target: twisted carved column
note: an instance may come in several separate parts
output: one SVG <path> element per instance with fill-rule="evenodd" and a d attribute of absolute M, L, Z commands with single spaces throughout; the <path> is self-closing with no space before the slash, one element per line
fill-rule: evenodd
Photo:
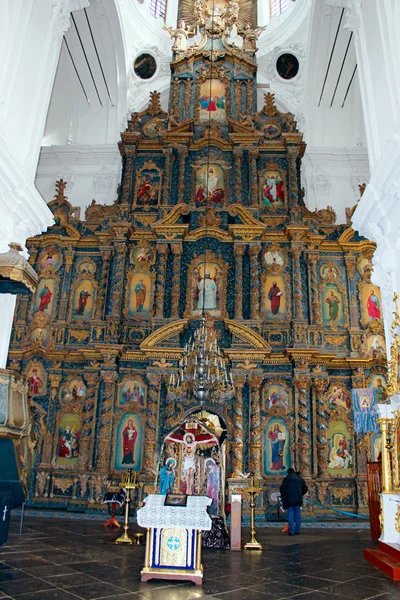
<path fill-rule="evenodd" d="M 173 109 L 175 112 L 178 108 L 179 102 L 179 94 L 180 82 L 179 78 L 174 78 L 172 86 L 172 101 Z"/>
<path fill-rule="evenodd" d="M 120 200 L 120 204 L 129 204 L 130 197 L 130 193 L 132 188 L 133 178 L 133 172 L 136 154 L 136 147 L 126 147 L 124 154 L 125 160 L 125 164 L 123 186 L 121 192 Z"/>
<path fill-rule="evenodd" d="M 246 80 L 246 85 L 247 105 L 247 109 L 250 113 L 253 112 L 253 82 L 252 80 L 248 80 L 247 82 Z"/>
<path fill-rule="evenodd" d="M 55 420 L 57 409 L 57 401 L 59 389 L 61 381 L 61 374 L 49 373 L 50 392 L 50 396 L 47 413 L 47 434 L 43 428 L 43 433 L 45 433 L 42 451 L 41 464 L 50 464 L 52 461 L 53 455 L 53 447 L 54 439 L 50 431 L 54 430 L 52 425 Z"/>
<path fill-rule="evenodd" d="M 107 289 L 107 282 L 108 282 L 112 248 L 108 247 L 101 250 L 102 266 L 100 281 L 98 298 L 97 299 L 96 314 L 95 319 L 104 319 L 106 295 Z"/>
<path fill-rule="evenodd" d="M 97 467 L 101 469 L 108 469 L 110 466 L 110 457 L 112 442 L 111 436 L 112 434 L 112 419 L 114 402 L 116 390 L 116 384 L 118 377 L 117 371 L 112 370 L 101 370 L 101 376 L 103 384 L 102 402 L 100 412 L 97 455 Z"/>
<path fill-rule="evenodd" d="M 240 320 L 243 316 L 243 257 L 245 249 L 244 244 L 234 245 L 234 253 L 236 261 L 235 268 L 235 318 Z"/>
<path fill-rule="evenodd" d="M 250 201 L 250 205 L 254 206 L 258 205 L 258 188 L 257 165 L 257 160 L 259 153 L 258 148 L 249 148 L 249 181 Z"/>
<path fill-rule="evenodd" d="M 252 377 L 249 382 L 250 388 L 250 453 L 249 462 L 250 472 L 253 472 L 255 477 L 261 477 L 262 444 L 261 443 L 261 409 L 260 390 L 262 381 L 262 377 Z"/>
<path fill-rule="evenodd" d="M 319 303 L 318 285 L 317 274 L 317 265 L 318 255 L 310 253 L 308 255 L 308 262 L 309 278 L 310 290 L 311 306 L 312 324 L 321 323 L 321 309 Z"/>
<path fill-rule="evenodd" d="M 114 261 L 112 282 L 111 305 L 111 317 L 119 318 L 121 311 L 121 307 L 124 279 L 124 270 L 127 248 L 125 236 L 126 234 L 126 228 L 115 227 L 114 230 L 118 236 L 114 243 Z"/>
<path fill-rule="evenodd" d="M 144 447 L 144 456 L 142 469 L 146 475 L 153 477 L 153 471 L 155 467 L 157 444 L 157 425 L 159 398 L 161 381 L 161 375 L 157 373 L 148 373 L 147 378 L 149 385 L 147 405 L 146 436 Z"/>
<path fill-rule="evenodd" d="M 178 188 L 178 203 L 184 203 L 185 183 L 185 174 L 186 158 L 188 153 L 187 148 L 178 148 L 179 161 L 179 165 Z"/>
<path fill-rule="evenodd" d="M 242 168 L 243 148 L 234 148 L 233 152 L 234 160 L 234 195 L 235 203 L 241 203 L 242 199 Z"/>
<path fill-rule="evenodd" d="M 302 295 L 302 283 L 301 270 L 300 257 L 302 250 L 302 246 L 293 246 L 291 250 L 292 258 L 292 269 L 294 289 L 294 318 L 297 320 L 303 320 L 304 316 L 303 314 Z"/>
<path fill-rule="evenodd" d="M 259 260 L 260 244 L 254 244 L 250 246 L 250 286 L 251 318 L 255 319 L 259 317 L 260 307 L 260 288 L 259 265 Z"/>
<path fill-rule="evenodd" d="M 156 317 L 163 318 L 164 314 L 165 284 L 166 278 L 166 264 L 168 252 L 168 246 L 165 244 L 157 244 L 157 253 L 158 265 L 156 285 Z"/>
<path fill-rule="evenodd" d="M 346 270 L 347 274 L 348 289 L 349 293 L 348 293 L 350 308 L 350 328 L 359 330 L 359 318 L 357 302 L 358 292 L 355 282 L 356 258 L 354 254 L 346 254 L 345 257 Z"/>
<path fill-rule="evenodd" d="M 326 377 L 319 377 L 313 379 L 312 386 L 314 400 L 313 404 L 314 410 L 314 422 L 316 426 L 316 445 L 315 449 L 316 455 L 314 463 L 314 474 L 319 477 L 327 474 L 328 464 L 328 447 L 327 440 L 328 416 L 325 410 L 325 400 L 324 395 L 328 385 L 329 381 Z"/>
<path fill-rule="evenodd" d="M 190 115 L 191 106 L 192 88 L 192 83 L 193 83 L 192 79 L 187 79 L 185 80 L 184 95 L 184 102 L 186 109 L 188 117 L 189 119 Z"/>
<path fill-rule="evenodd" d="M 172 282 L 171 305 L 171 317 L 179 318 L 179 311 L 180 289 L 180 278 L 181 262 L 182 248 L 181 244 L 171 244 L 171 249 L 173 256 L 173 269 Z"/>
<path fill-rule="evenodd" d="M 235 97 L 236 113 L 236 117 L 238 121 L 241 114 L 241 95 L 242 81 L 240 80 L 236 80 L 235 83 Z"/>
<path fill-rule="evenodd" d="M 78 462 L 78 467 L 86 470 L 92 468 L 93 450 L 93 444 L 94 438 L 93 434 L 94 422 L 93 422 L 96 403 L 96 398 L 98 391 L 98 386 L 99 378 L 97 373 L 93 372 L 88 372 L 84 374 L 84 378 L 87 390 L 85 403 L 84 403 L 82 411 L 82 426 Z"/>
<path fill-rule="evenodd" d="M 307 397 L 309 382 L 309 373 L 297 373 L 293 379 L 295 390 L 295 396 L 297 419 L 297 454 L 298 460 L 297 465 L 302 475 L 306 477 L 311 475 L 310 453 L 311 440 L 310 424 Z"/>
<path fill-rule="evenodd" d="M 239 473 L 244 473 L 243 458 L 243 389 L 245 382 L 245 376 L 236 376 L 235 374 L 234 378 L 235 392 L 235 396 L 233 404 L 232 417 L 232 424 L 233 428 L 232 435 L 232 442 L 231 446 L 232 450 L 232 469 L 236 477 L 237 477 Z"/>
<path fill-rule="evenodd" d="M 64 253 L 65 267 L 65 271 L 62 286 L 59 314 L 59 320 L 63 321 L 66 319 L 68 306 L 68 294 L 70 289 L 70 285 L 72 276 L 72 265 L 74 260 L 75 254 L 75 250 L 70 246 Z"/>
<path fill-rule="evenodd" d="M 289 166 L 289 187 L 290 191 L 289 196 L 289 207 L 298 206 L 299 194 L 298 174 L 297 167 L 297 160 L 299 152 L 298 146 L 289 146 L 287 153 Z"/>
<path fill-rule="evenodd" d="M 164 177 L 162 193 L 162 202 L 164 205 L 168 205 L 170 201 L 171 174 L 171 168 L 173 152 L 172 148 L 163 148 L 164 160 Z"/>

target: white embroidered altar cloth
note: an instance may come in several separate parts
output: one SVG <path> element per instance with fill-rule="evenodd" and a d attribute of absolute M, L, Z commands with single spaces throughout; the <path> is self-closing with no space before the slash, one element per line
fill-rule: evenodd
<path fill-rule="evenodd" d="M 166 496 L 151 494 L 144 499 L 145 505 L 137 511 L 137 522 L 139 526 L 147 528 L 157 528 L 178 527 L 188 529 L 204 530 L 209 531 L 211 528 L 211 519 L 205 508 L 210 505 L 212 501 L 208 496 L 187 496 L 187 507 L 164 506 Z"/>

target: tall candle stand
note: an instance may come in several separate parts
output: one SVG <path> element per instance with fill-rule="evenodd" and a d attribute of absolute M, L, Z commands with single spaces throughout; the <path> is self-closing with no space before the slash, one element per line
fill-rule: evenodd
<path fill-rule="evenodd" d="M 136 483 L 136 472 L 134 473 L 132 479 L 132 471 L 130 468 L 127 472 L 122 474 L 121 483 L 121 488 L 126 489 L 125 513 L 124 524 L 123 528 L 124 532 L 123 535 L 116 539 L 114 543 L 124 543 L 133 544 L 134 542 L 132 538 L 128 535 L 129 525 L 129 511 L 131 498 L 130 497 L 131 490 L 133 490 L 137 488 L 139 484 Z"/>
<path fill-rule="evenodd" d="M 250 520 L 251 518 L 250 527 L 250 534 L 251 536 L 250 541 L 245 544 L 244 549 L 247 550 L 253 550 L 262 551 L 262 545 L 256 540 L 255 517 L 255 496 L 262 491 L 262 487 L 254 486 L 254 474 L 251 477 L 251 487 L 242 490 L 250 495 Z"/>

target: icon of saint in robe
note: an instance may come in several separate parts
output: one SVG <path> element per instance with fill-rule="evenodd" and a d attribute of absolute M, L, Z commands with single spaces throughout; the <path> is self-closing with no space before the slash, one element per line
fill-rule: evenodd
<path fill-rule="evenodd" d="M 122 433 L 123 443 L 123 455 L 122 464 L 127 464 L 131 465 L 135 464 L 134 457 L 135 446 L 138 434 L 136 429 L 133 424 L 133 420 L 129 419 L 127 425 L 124 429 Z"/>
<path fill-rule="evenodd" d="M 38 310 L 40 312 L 44 312 L 45 310 L 49 305 L 51 300 L 52 294 L 52 293 L 47 284 L 45 284 L 39 295 L 40 297 L 40 302 Z"/>
<path fill-rule="evenodd" d="M 274 281 L 268 293 L 268 299 L 270 300 L 271 306 L 271 313 L 274 315 L 278 314 L 280 309 L 281 295 L 282 297 L 283 293 L 277 285 L 276 281 Z"/>
<path fill-rule="evenodd" d="M 340 299 L 335 295 L 333 291 L 331 291 L 329 295 L 325 300 L 325 301 L 328 305 L 329 309 L 328 313 L 329 315 L 329 321 L 334 321 L 338 320 L 339 314 L 339 309 Z"/>
<path fill-rule="evenodd" d="M 144 305 L 146 297 L 147 290 L 146 286 L 143 281 L 143 279 L 140 279 L 138 283 L 136 285 L 134 289 L 134 290 L 136 294 L 136 312 L 142 312 L 144 308 Z"/>
<path fill-rule="evenodd" d="M 210 270 L 205 270 L 205 277 L 201 279 L 198 284 L 199 296 L 198 300 L 197 309 L 203 310 L 213 310 L 217 309 L 217 285 L 215 280 L 211 278 Z"/>

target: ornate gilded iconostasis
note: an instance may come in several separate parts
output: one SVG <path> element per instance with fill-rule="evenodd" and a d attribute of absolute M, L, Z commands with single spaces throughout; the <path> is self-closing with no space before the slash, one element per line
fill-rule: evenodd
<path fill-rule="evenodd" d="M 8 365 L 27 377 L 38 439 L 31 503 L 84 509 L 99 506 L 104 490 L 124 469 L 133 468 L 146 494 L 168 481 L 167 462 L 173 465 L 175 490 L 214 494 L 216 511 L 223 512 L 225 495 L 246 485 L 240 474 L 252 471 L 265 485 L 265 493 L 259 497 L 258 511 L 270 505 L 288 466 L 295 466 L 308 481 L 312 501 L 328 506 L 364 509 L 367 505 L 366 462 L 379 454 L 379 433 L 359 439 L 354 432 L 351 393 L 353 387 L 376 387 L 378 402 L 385 399 L 386 362 L 379 289 L 370 282 L 374 245 L 343 225 L 336 225 L 332 208 L 311 213 L 305 206 L 299 168 L 306 147 L 293 115 L 277 111 L 272 93 L 265 94 L 265 105 L 256 112 L 256 42 L 258 34 L 250 3 L 220 2 L 218 15 L 211 16 L 204 1 L 182 6 L 184 22 L 170 32 L 174 38 L 169 113 L 162 110 L 158 93 L 152 92 L 147 110 L 132 114 L 119 144 L 124 167 L 116 201 L 111 207 L 90 203 L 83 221 L 76 219 L 63 180 L 57 181 L 55 199 L 49 204 L 56 222 L 45 234 L 28 240 L 30 261 L 40 279 L 35 296 L 18 301 Z M 183 349 L 198 326 L 204 306 L 208 327 L 229 360 L 236 393 L 230 402 L 201 406 L 190 400 L 183 402 L 167 393 L 169 381 L 177 375 Z M 228 38 L 234 27 L 243 41 L 241 49 Z"/>

